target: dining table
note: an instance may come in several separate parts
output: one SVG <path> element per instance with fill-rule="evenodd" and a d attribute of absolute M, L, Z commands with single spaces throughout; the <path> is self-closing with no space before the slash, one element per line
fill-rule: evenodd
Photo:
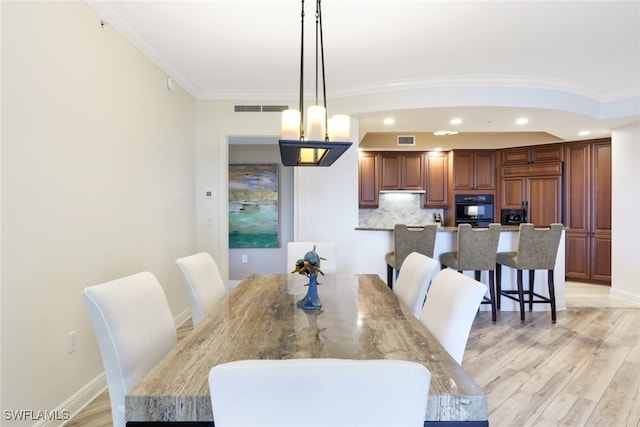
<path fill-rule="evenodd" d="M 328 274 L 319 276 L 317 290 L 322 306 L 317 310 L 304 310 L 296 304 L 307 293 L 309 278 L 300 274 L 253 274 L 246 277 L 215 306 L 125 397 L 125 416 L 128 426 L 215 426 L 215 416 L 212 412 L 208 376 L 210 369 L 216 365 L 237 360 L 262 359 L 327 358 L 350 359 L 392 359 L 418 362 L 426 366 L 432 375 L 428 395 L 428 403 L 424 426 L 488 427 L 487 396 L 480 387 L 446 351 L 423 325 L 376 274 Z"/>

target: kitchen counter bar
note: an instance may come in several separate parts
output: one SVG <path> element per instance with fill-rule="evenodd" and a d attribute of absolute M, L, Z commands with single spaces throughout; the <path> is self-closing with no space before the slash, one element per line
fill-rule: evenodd
<path fill-rule="evenodd" d="M 554 273 L 554 279 L 557 311 L 566 310 L 565 289 L 565 233 L 563 233 L 559 246 Z M 440 254 L 457 250 L 457 227 L 439 227 L 434 252 L 434 258 L 437 262 Z M 515 226 L 503 225 L 502 228 L 497 252 L 504 252 L 515 251 L 517 246 L 519 227 Z M 389 236 L 389 246 L 376 250 L 380 253 L 375 257 L 384 260 L 384 254 L 393 250 L 393 228 L 364 228 L 356 228 L 359 232 L 377 234 L 386 232 Z M 517 290 L 516 279 L 516 270 L 503 266 L 502 281 L 502 288 L 506 290 Z M 538 293 L 548 296 L 547 280 L 546 271 L 536 271 L 535 278 L 535 288 Z M 518 303 L 507 298 L 502 298 L 501 311 L 519 311 Z M 550 311 L 549 304 L 534 304 L 533 310 Z M 481 282 L 488 284 L 488 272 L 484 271 L 481 275 Z M 528 285 L 527 271 L 524 275 L 525 289 Z M 480 310 L 489 310 L 490 306 L 483 304 Z M 463 272 L 467 275 L 473 278 L 473 272 Z M 412 228 L 420 228 L 423 226 L 408 226 Z"/>

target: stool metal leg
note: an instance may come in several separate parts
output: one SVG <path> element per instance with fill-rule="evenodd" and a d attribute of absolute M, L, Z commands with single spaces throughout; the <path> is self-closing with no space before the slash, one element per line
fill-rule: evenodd
<path fill-rule="evenodd" d="M 551 309 L 552 322 L 555 323 L 556 321 L 556 302 L 555 298 L 554 279 L 554 271 L 552 270 L 548 270 L 547 272 L 548 276 L 548 280 L 549 294 Z"/>
<path fill-rule="evenodd" d="M 535 274 L 535 270 L 528 270 L 528 274 L 529 288 L 528 292 L 529 300 L 529 312 L 533 311 L 534 289 Z"/>
<path fill-rule="evenodd" d="M 519 301 L 520 312 L 521 322 L 525 321 L 524 295 L 523 284 L 523 271 L 519 269 L 517 271 L 517 282 Z"/>
<path fill-rule="evenodd" d="M 489 270 L 489 289 L 491 301 L 492 319 L 493 322 L 496 322 L 497 317 L 496 298 L 496 294 L 494 284 L 494 272 L 493 270 Z"/>
<path fill-rule="evenodd" d="M 501 277 L 502 265 L 500 264 L 496 264 L 496 297 L 497 295 L 496 306 L 497 310 L 500 310 L 501 302 L 501 297 L 502 293 L 501 286 Z"/>

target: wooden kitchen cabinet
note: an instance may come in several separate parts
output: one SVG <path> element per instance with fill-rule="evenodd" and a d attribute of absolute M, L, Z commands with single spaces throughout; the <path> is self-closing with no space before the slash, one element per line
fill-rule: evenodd
<path fill-rule="evenodd" d="M 423 152 L 407 153 L 391 153 L 381 153 L 381 169 L 380 190 L 424 190 L 423 183 Z"/>
<path fill-rule="evenodd" d="M 495 191 L 495 179 L 496 171 L 495 160 L 496 156 L 494 150 L 454 150 L 452 153 L 452 171 L 453 181 L 452 185 L 454 191 L 463 191 L 467 192 L 476 190 L 491 191 Z"/>
<path fill-rule="evenodd" d="M 512 148 L 501 150 L 501 166 L 527 164 L 542 162 L 557 162 L 563 160 L 563 144 L 546 144 L 542 145 Z"/>
<path fill-rule="evenodd" d="M 527 220 L 537 226 L 547 226 L 553 223 L 563 223 L 563 198 L 562 163 L 556 162 L 537 165 L 527 164 L 512 166 L 505 166 L 501 167 L 500 194 L 500 209 L 520 209 L 523 201 L 528 203 Z"/>
<path fill-rule="evenodd" d="M 610 284 L 611 276 L 611 146 L 610 138 L 601 140 L 585 141 L 567 144 L 565 148 L 566 190 L 565 204 L 566 212 L 566 277 L 569 279 Z"/>
<path fill-rule="evenodd" d="M 447 153 L 439 152 L 429 152 L 424 154 L 424 181 L 425 194 L 423 208 L 448 208 L 448 157 Z"/>
<path fill-rule="evenodd" d="M 379 205 L 379 171 L 381 159 L 380 154 L 373 152 L 359 152 L 359 208 L 377 208 Z"/>
<path fill-rule="evenodd" d="M 522 209 L 522 202 L 527 202 L 528 206 L 527 221 L 539 226 L 547 226 L 553 223 L 558 223 L 562 222 L 562 176 L 534 176 L 530 177 L 521 177 L 503 178 L 501 184 L 501 209 Z"/>

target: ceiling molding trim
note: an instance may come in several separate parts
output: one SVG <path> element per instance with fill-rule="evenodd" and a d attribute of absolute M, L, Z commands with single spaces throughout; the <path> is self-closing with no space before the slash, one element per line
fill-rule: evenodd
<path fill-rule="evenodd" d="M 85 0 L 88 5 L 102 18 L 108 22 L 120 35 L 128 40 L 155 64 L 192 96 L 196 99 L 199 91 L 192 82 L 175 68 L 170 66 L 156 50 L 151 45 L 147 40 L 143 38 L 138 28 L 129 22 L 122 14 L 117 11 L 117 3 L 97 0 Z"/>

